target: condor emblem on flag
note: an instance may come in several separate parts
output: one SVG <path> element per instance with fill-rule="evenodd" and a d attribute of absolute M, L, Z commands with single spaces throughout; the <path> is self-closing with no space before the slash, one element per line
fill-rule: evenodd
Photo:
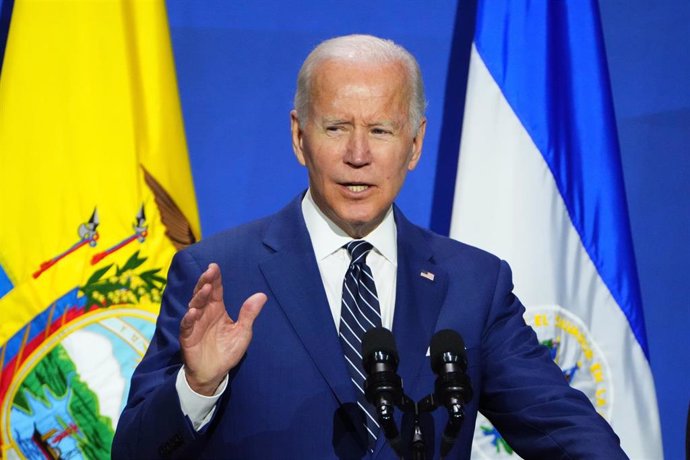
<path fill-rule="evenodd" d="M 0 459 L 108 458 L 117 421 L 128 396 L 130 375 L 145 353 L 153 332 L 169 264 L 176 250 L 198 239 L 199 225 L 182 124 L 163 1 L 128 3 L 127 8 L 117 2 L 61 2 L 58 9 L 48 2 L 16 2 L 0 84 L 0 217 L 30 225 L 0 225 L 0 266 L 13 286 L 0 297 Z M 146 46 L 137 48 L 144 29 Z"/>

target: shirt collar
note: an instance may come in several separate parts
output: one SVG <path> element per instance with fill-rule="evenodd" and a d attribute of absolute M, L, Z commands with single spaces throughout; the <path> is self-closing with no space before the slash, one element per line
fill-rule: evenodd
<path fill-rule="evenodd" d="M 309 190 L 307 190 L 301 205 L 303 214 L 317 260 L 320 261 L 339 250 L 344 245 L 353 239 L 329 219 L 317 206 Z M 388 210 L 382 222 L 364 238 L 385 258 L 396 267 L 397 265 L 397 231 L 392 206 Z"/>

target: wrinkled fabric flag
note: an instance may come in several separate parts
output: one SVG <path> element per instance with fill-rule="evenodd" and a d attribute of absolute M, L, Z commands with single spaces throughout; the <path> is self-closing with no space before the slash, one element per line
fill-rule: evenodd
<path fill-rule="evenodd" d="M 144 354 L 154 328 L 168 266 L 175 251 L 199 238 L 200 229 L 180 110 L 164 1 L 133 2 L 129 1 L 91 2 L 57 1 L 15 1 L 0 85 L 0 264 L 13 288 L 0 299 L 0 438 L 3 458 L 110 458 L 110 446 L 119 415 L 127 399 L 131 374 Z"/>
<path fill-rule="evenodd" d="M 621 439 L 623 449 L 632 458 L 662 458 L 660 427 L 654 385 L 649 364 L 637 273 L 633 252 L 611 96 L 597 5 L 591 2 L 479 1 L 471 59 L 450 236 L 497 254 L 513 267 L 515 291 L 527 308 L 526 321 L 534 328 L 540 341 L 548 347 L 570 384 L 585 393 L 602 416 L 608 420 Z M 472 458 L 517 458 L 509 443 L 481 414 L 476 425 Z"/>

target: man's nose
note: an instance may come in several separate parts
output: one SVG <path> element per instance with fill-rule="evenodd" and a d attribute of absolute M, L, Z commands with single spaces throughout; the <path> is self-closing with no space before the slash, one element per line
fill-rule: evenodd
<path fill-rule="evenodd" d="M 367 129 L 355 129 L 351 134 L 347 147 L 347 150 L 345 158 L 345 162 L 353 166 L 360 167 L 368 164 L 371 160 L 371 154 Z"/>

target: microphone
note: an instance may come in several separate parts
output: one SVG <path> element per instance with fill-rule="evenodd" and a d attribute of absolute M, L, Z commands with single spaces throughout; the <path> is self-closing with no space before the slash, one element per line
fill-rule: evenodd
<path fill-rule="evenodd" d="M 365 397 L 376 409 L 379 423 L 385 435 L 394 451 L 401 457 L 401 439 L 393 417 L 394 405 L 402 406 L 403 400 L 402 380 L 397 374 L 399 360 L 394 337 L 390 331 L 382 327 L 378 327 L 369 330 L 363 335 L 362 344 L 363 367 L 367 375 L 364 384 Z"/>
<path fill-rule="evenodd" d="M 441 458 L 446 457 L 452 447 L 459 432 L 464 416 L 463 405 L 469 402 L 472 397 L 472 390 L 469 378 L 465 372 L 467 368 L 467 359 L 463 340 L 459 334 L 452 330 L 446 329 L 437 332 L 432 338 L 430 346 L 430 353 L 432 370 L 436 375 L 434 399 L 448 410 L 449 418 L 442 436 L 440 451 Z"/>

